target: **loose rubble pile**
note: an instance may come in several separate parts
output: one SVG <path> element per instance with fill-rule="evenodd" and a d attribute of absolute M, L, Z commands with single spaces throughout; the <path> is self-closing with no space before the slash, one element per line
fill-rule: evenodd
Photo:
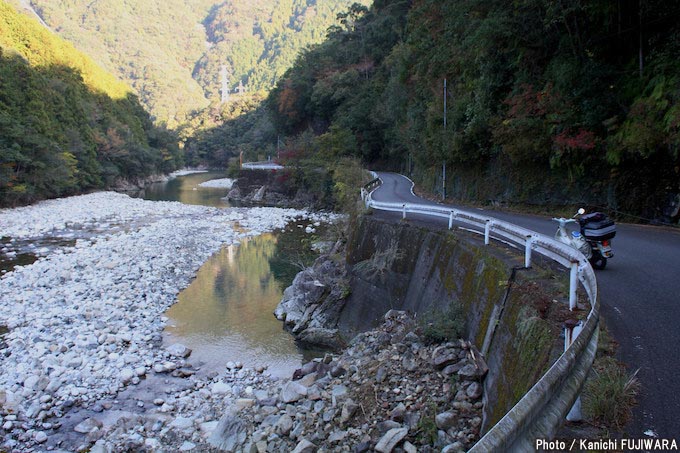
<path fill-rule="evenodd" d="M 43 202 L 30 207 L 0 211 L 0 232 L 15 238 L 29 238 L 46 234 L 74 235 L 74 228 L 86 229 L 114 223 L 127 226 L 114 232 L 77 240 L 74 247 L 58 247 L 28 266 L 20 266 L 0 278 L 0 325 L 10 328 L 0 344 L 0 450 L 21 451 L 53 447 L 49 439 L 57 434 L 68 414 L 89 409 L 97 413 L 112 408 L 101 402 L 113 400 L 124 389 L 172 372 L 180 379 L 192 376 L 196 372 L 185 366 L 186 351 L 181 346 L 164 350 L 160 346 L 165 321 L 162 314 L 174 302 L 179 291 L 188 285 L 201 265 L 223 245 L 237 243 L 240 239 L 283 227 L 294 218 L 307 217 L 311 223 L 330 219 L 326 216 L 299 210 L 267 208 L 245 209 L 220 209 L 185 205 L 174 202 L 152 202 L 106 192 Z M 97 422 L 75 429 L 80 433 L 100 430 Z"/>
<path fill-rule="evenodd" d="M 233 370 L 206 383 L 194 380 L 192 389 L 167 397 L 144 415 L 123 418 L 96 443 L 93 452 L 155 449 L 162 446 L 165 451 L 293 452 L 337 451 L 418 452 L 439 451 L 452 452 L 465 451 L 477 440 L 481 421 L 482 380 L 487 370 L 472 346 L 465 342 L 430 345 L 423 344 L 413 317 L 404 312 L 392 311 L 386 315 L 384 324 L 378 329 L 359 335 L 342 354 L 308 362 L 290 380 L 274 381 L 253 371 Z"/>
<path fill-rule="evenodd" d="M 309 217 L 309 228 L 329 218 L 300 211 L 265 208 L 224 210 L 161 202 L 148 202 L 110 193 L 52 201 L 29 209 L 0 211 L 0 228 L 22 238 L 49 232 L 68 232 L 75 221 L 85 229 L 108 223 L 125 224 L 127 228 L 77 241 L 75 246 L 56 248 L 30 266 L 19 267 L 0 278 L 0 324 L 10 328 L 0 344 L 0 450 L 15 452 L 44 451 L 229 451 L 258 452 L 367 451 L 390 452 L 465 451 L 477 440 L 481 422 L 482 380 L 488 370 L 474 347 L 465 342 L 426 346 L 414 318 L 404 312 L 389 312 L 380 328 L 357 336 L 342 353 L 307 362 L 291 379 L 280 380 L 267 375 L 263 369 L 250 370 L 230 361 L 222 372 L 206 374 L 189 363 L 190 350 L 178 343 L 163 349 L 160 338 L 166 320 L 162 315 L 203 262 L 224 244 L 279 227 L 300 216 Z"/>
<path fill-rule="evenodd" d="M 378 329 L 359 335 L 339 357 L 306 364 L 293 378 L 300 378 L 285 383 L 275 398 L 255 400 L 253 407 L 237 415 L 238 419 L 251 416 L 255 426 L 250 438 L 260 452 L 264 446 L 275 451 L 305 451 L 305 446 L 333 451 L 366 451 L 391 452 L 398 446 L 405 451 L 427 451 L 444 448 L 448 451 L 466 450 L 476 441 L 481 421 L 481 380 L 488 370 L 469 344 L 424 345 L 418 334 L 415 319 L 404 312 L 392 311 L 386 314 L 384 324 Z"/>
<path fill-rule="evenodd" d="M 97 415 L 82 422 L 73 429 L 84 434 L 84 442 L 79 451 L 90 451 L 94 453 L 128 451 L 172 451 L 220 451 L 207 442 L 226 410 L 244 408 L 252 404 L 256 397 L 269 393 L 264 389 L 275 388 L 277 380 L 264 374 L 262 369 L 254 370 L 244 369 L 240 363 L 229 362 L 224 372 L 206 377 L 191 374 L 191 367 L 183 368 L 157 377 L 163 381 L 152 385 L 156 390 L 153 400 L 131 410 L 120 412 L 117 418 L 104 424 Z"/>

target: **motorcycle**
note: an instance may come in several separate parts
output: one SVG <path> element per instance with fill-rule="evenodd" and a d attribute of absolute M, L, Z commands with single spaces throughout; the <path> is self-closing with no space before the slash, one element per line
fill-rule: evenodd
<path fill-rule="evenodd" d="M 586 214 L 584 209 L 580 208 L 572 218 L 553 218 L 552 220 L 558 222 L 558 228 L 555 235 L 555 239 L 572 247 L 580 251 L 589 261 L 594 269 L 601 270 L 605 268 L 608 260 L 614 256 L 611 246 L 611 241 L 615 236 L 616 233 L 614 221 L 610 220 L 605 214 L 597 212 Z M 579 230 L 568 231 L 567 225 L 571 223 L 575 223 L 579 225 Z"/>

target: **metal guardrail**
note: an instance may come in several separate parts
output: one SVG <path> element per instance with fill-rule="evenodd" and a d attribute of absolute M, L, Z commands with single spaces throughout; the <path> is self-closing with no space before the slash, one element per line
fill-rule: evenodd
<path fill-rule="evenodd" d="M 402 213 L 404 220 L 408 213 L 420 214 L 448 219 L 448 228 L 452 228 L 455 222 L 461 223 L 483 235 L 485 244 L 489 244 L 491 239 L 500 239 L 523 248 L 525 253 L 525 266 L 529 268 L 534 251 L 570 269 L 569 305 L 572 311 L 576 306 L 578 284 L 582 285 L 591 307 L 590 311 L 579 330 L 575 329 L 571 344 L 565 346 L 565 351 L 550 368 L 513 408 L 474 445 L 470 452 L 536 451 L 536 439 L 551 439 L 576 401 L 595 357 L 598 338 L 599 306 L 595 274 L 588 260 L 577 250 L 542 234 L 495 218 L 449 207 L 420 204 L 379 202 L 372 199 L 372 193 L 376 187 L 375 180 L 362 187 L 361 194 L 366 206 L 375 209 Z"/>
<path fill-rule="evenodd" d="M 265 161 L 263 162 L 253 162 L 243 163 L 241 166 L 242 169 L 257 170 L 276 170 L 285 168 L 281 165 L 271 161 Z"/>
<path fill-rule="evenodd" d="M 380 178 L 375 177 L 375 178 L 364 185 L 363 188 L 368 192 L 369 192 L 380 186 L 381 182 Z"/>

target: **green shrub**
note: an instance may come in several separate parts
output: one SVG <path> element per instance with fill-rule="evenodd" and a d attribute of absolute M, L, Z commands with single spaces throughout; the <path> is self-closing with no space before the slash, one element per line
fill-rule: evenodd
<path fill-rule="evenodd" d="M 357 213 L 362 205 L 360 202 L 360 192 L 362 185 L 369 181 L 368 173 L 362 168 L 358 159 L 346 158 L 341 158 L 333 167 L 332 171 L 333 179 L 333 194 L 337 209 L 348 214 L 352 215 Z"/>
<path fill-rule="evenodd" d="M 433 445 L 437 440 L 438 429 L 436 425 L 436 416 L 438 409 L 437 404 L 430 401 L 425 407 L 416 427 L 416 435 L 420 442 L 420 443 L 428 445 Z"/>
<path fill-rule="evenodd" d="M 376 278 L 383 278 L 388 270 L 392 267 L 395 261 L 403 258 L 404 252 L 398 248 L 398 243 L 393 239 L 388 246 L 382 250 L 376 250 L 370 258 L 356 264 L 354 269 L 365 276 L 368 280 L 372 280 Z M 377 237 L 374 241 L 377 249 Z"/>
<path fill-rule="evenodd" d="M 459 302 L 455 301 L 450 303 L 449 307 L 445 311 L 437 310 L 432 310 L 424 315 L 421 319 L 421 325 L 426 342 L 431 343 L 440 343 L 457 339 L 464 335 L 465 319 L 463 309 Z"/>
<path fill-rule="evenodd" d="M 233 158 L 229 159 L 227 170 L 227 176 L 230 178 L 238 178 L 241 169 L 240 164 L 239 158 L 235 157 L 237 158 Z"/>
<path fill-rule="evenodd" d="M 624 367 L 612 357 L 604 357 L 594 363 L 591 376 L 586 383 L 584 393 L 583 404 L 585 412 L 594 422 L 603 426 L 617 430 L 622 429 L 630 419 L 632 408 L 636 403 L 636 398 L 640 389 L 640 383 L 636 376 L 637 371 L 632 374 L 628 374 Z"/>

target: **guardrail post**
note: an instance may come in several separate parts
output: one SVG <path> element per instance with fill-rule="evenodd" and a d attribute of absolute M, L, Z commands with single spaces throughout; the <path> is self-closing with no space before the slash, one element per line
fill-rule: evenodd
<path fill-rule="evenodd" d="M 517 413 L 507 414 L 477 442 L 471 451 L 479 452 L 515 450 L 530 450 L 527 445 L 535 445 L 536 433 L 542 433 L 541 436 L 550 436 L 555 424 L 561 422 L 556 414 L 566 414 L 567 421 L 581 420 L 581 400 L 574 385 L 565 385 L 553 395 L 545 393 L 547 389 L 566 378 L 578 380 L 578 384 L 582 386 L 586 367 L 591 363 L 596 351 L 598 306 L 596 299 L 597 289 L 592 269 L 582 257 L 560 243 L 537 233 L 527 234 L 528 230 L 496 219 L 445 207 L 433 208 L 412 202 L 411 213 L 442 216 L 449 210 L 449 228 L 453 228 L 453 220 L 465 225 L 472 224 L 478 233 L 484 225 L 485 244 L 489 245 L 491 229 L 499 239 L 505 238 L 518 246 L 525 235 L 525 264 L 528 268 L 531 264 L 532 249 L 536 248 L 538 254 L 565 264 L 570 269 L 569 284 L 569 307 L 572 312 L 577 307 L 578 297 L 578 283 L 582 284 L 592 309 L 591 313 L 581 326 L 574 320 L 568 330 L 565 322 L 565 351 L 568 347 L 576 359 L 574 370 L 551 368 L 529 391 L 530 397 L 527 401 L 523 399 L 514 406 L 520 409 Z M 398 212 L 398 202 L 383 203 L 374 201 L 370 189 L 374 184 L 367 184 L 362 193 L 368 206 L 387 211 Z M 547 422 L 532 423 L 529 418 L 536 414 L 549 417 Z M 582 330 L 587 338 L 587 342 L 572 343 Z M 566 365 L 570 359 L 565 353 L 556 363 Z M 406 219 L 407 203 L 402 203 L 402 219 Z M 574 404 L 569 408 L 566 403 L 573 400 Z"/>
<path fill-rule="evenodd" d="M 529 235 L 526 237 L 525 248 L 525 267 L 528 268 L 531 266 L 531 258 L 533 242 L 533 236 Z"/>
<path fill-rule="evenodd" d="M 577 281 L 578 265 L 578 261 L 572 261 L 570 268 L 570 275 L 569 298 L 569 307 L 571 312 L 576 308 L 577 296 L 577 285 L 578 279 Z"/>
<path fill-rule="evenodd" d="M 565 321 L 564 325 L 565 331 L 565 341 L 564 350 L 567 350 L 575 340 L 583 329 L 583 323 L 580 321 L 570 319 Z M 575 422 L 582 421 L 581 402 L 580 396 L 578 396 L 575 401 L 572 407 L 565 418 L 571 422 Z"/>

